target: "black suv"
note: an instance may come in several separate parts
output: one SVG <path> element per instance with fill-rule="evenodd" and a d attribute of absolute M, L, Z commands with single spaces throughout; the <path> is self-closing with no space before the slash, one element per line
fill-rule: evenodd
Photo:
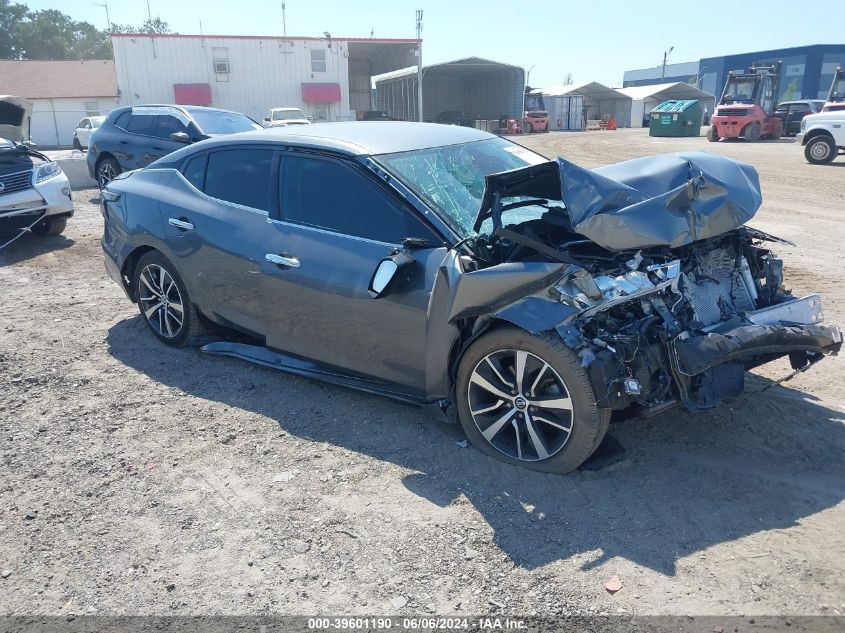
<path fill-rule="evenodd" d="M 824 104 L 824 100 L 798 100 L 796 101 L 789 101 L 778 104 L 775 115 L 782 120 L 784 135 L 796 135 L 800 130 L 801 121 L 805 116 L 819 112 Z"/>
<path fill-rule="evenodd" d="M 224 110 L 197 106 L 152 105 L 126 107 L 113 110 L 99 128 L 92 134 L 87 155 L 87 165 L 91 177 L 96 179 L 101 188 L 121 172 L 142 167 L 188 144 L 215 136 L 262 129 L 260 125 L 243 114 Z"/>

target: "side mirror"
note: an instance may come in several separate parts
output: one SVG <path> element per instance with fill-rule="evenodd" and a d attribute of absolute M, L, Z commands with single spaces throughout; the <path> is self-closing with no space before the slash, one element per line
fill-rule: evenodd
<path fill-rule="evenodd" d="M 187 144 L 191 143 L 190 137 L 187 133 L 183 132 L 177 132 L 170 134 L 169 138 L 173 141 Z"/>
<path fill-rule="evenodd" d="M 409 279 L 413 264 L 415 260 L 410 254 L 399 251 L 381 260 L 376 268 L 370 281 L 368 289 L 371 298 L 377 299 L 387 295 L 399 288 Z"/>
<path fill-rule="evenodd" d="M 266 122 L 270 122 L 271 120 L 269 116 L 266 117 L 265 116 L 263 120 Z"/>

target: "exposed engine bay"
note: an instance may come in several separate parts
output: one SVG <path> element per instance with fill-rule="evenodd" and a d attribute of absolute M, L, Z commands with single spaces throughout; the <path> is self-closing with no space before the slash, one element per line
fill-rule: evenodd
<path fill-rule="evenodd" d="M 519 262 L 558 262 L 563 268 L 554 282 L 493 313 L 532 332 L 555 330 L 587 367 L 599 407 L 618 410 L 634 406 L 653 413 L 680 403 L 690 410 L 706 409 L 743 392 L 745 371 L 787 354 L 795 371 L 803 371 L 825 355 L 838 353 L 843 339 L 837 326 L 824 326 L 821 299 L 817 294 L 796 298 L 784 284 L 783 263 L 767 246 L 772 243 L 790 243 L 744 225 L 762 202 L 754 168 L 719 156 L 705 155 L 703 169 L 697 163 L 700 156 L 668 155 L 611 166 L 608 170 L 585 170 L 560 160 L 490 176 L 476 227 L 491 218 L 492 230 L 466 242 L 471 255 L 460 258 L 465 272 L 486 270 Z M 511 213 L 529 207 L 546 209 L 540 217 L 507 225 Z M 647 182 L 648 192 L 631 184 Z"/>

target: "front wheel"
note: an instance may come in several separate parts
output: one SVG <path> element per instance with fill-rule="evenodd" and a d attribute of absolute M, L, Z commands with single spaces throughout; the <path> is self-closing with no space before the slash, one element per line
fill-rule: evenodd
<path fill-rule="evenodd" d="M 54 219 L 46 218 L 33 226 L 29 229 L 36 235 L 41 236 L 51 236 L 60 235 L 65 230 L 67 223 L 67 218 L 63 218 Z"/>
<path fill-rule="evenodd" d="M 524 127 L 524 133 L 533 133 L 534 131 L 533 125 L 531 123 L 527 123 Z"/>
<path fill-rule="evenodd" d="M 746 127 L 743 135 L 747 142 L 755 142 L 759 141 L 760 137 L 760 127 L 758 123 L 752 122 Z"/>
<path fill-rule="evenodd" d="M 712 125 L 708 130 L 706 135 L 708 142 L 718 142 L 719 138 L 716 126 Z"/>
<path fill-rule="evenodd" d="M 609 423 L 609 410 L 598 409 L 590 382 L 577 356 L 555 335 L 533 335 L 514 327 L 504 327 L 487 333 L 474 342 L 464 355 L 459 366 L 456 389 L 460 421 L 467 436 L 480 451 L 503 461 L 538 471 L 564 473 L 574 470 L 590 456 L 602 441 Z"/>
<path fill-rule="evenodd" d="M 825 164 L 829 163 L 835 158 L 837 151 L 836 146 L 832 138 L 826 135 L 822 135 L 811 138 L 806 144 L 804 152 L 806 160 L 812 164 Z"/>
<path fill-rule="evenodd" d="M 158 339 L 169 345 L 177 347 L 185 345 L 191 338 L 201 333 L 201 323 L 183 281 L 170 261 L 157 251 L 151 251 L 141 257 L 136 266 L 133 283 L 138 305 L 142 318 L 147 326 Z"/>
<path fill-rule="evenodd" d="M 99 188 L 102 189 L 112 180 L 121 173 L 121 169 L 119 163 L 113 158 L 108 157 L 103 159 L 99 164 L 97 168 L 97 179 Z"/>

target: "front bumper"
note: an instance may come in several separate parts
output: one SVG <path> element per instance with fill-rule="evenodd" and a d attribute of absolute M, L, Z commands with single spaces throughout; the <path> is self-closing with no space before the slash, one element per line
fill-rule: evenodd
<path fill-rule="evenodd" d="M 777 356 L 789 355 L 795 369 L 800 368 L 824 355 L 837 354 L 842 347 L 842 334 L 838 326 L 812 325 L 794 325 L 785 322 L 777 324 L 757 325 L 744 325 L 722 333 L 711 333 L 701 336 L 693 336 L 673 342 L 679 371 L 688 376 L 695 376 L 717 365 L 740 362 L 751 367 L 759 364 L 756 359 L 766 362 Z"/>
<path fill-rule="evenodd" d="M 0 221 L 25 216 L 43 213 L 47 216 L 72 215 L 74 210 L 70 185 L 65 173 L 60 173 L 54 177 L 35 185 L 28 189 L 10 194 L 0 194 Z"/>
<path fill-rule="evenodd" d="M 800 132 L 796 134 L 796 140 L 799 145 L 803 146 L 805 143 L 805 134 L 804 132 Z"/>

